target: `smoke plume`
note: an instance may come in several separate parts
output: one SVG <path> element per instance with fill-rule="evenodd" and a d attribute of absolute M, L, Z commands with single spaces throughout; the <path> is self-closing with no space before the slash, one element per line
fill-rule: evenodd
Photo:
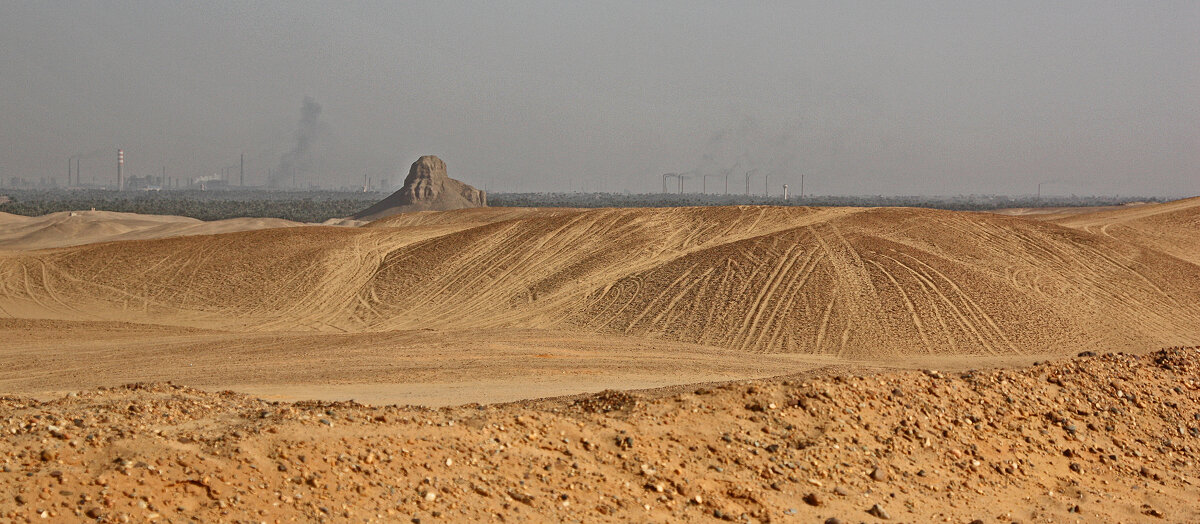
<path fill-rule="evenodd" d="M 322 148 L 322 142 L 326 141 L 329 134 L 328 126 L 319 120 L 322 107 L 310 96 L 306 96 L 303 101 L 295 142 L 291 150 L 283 154 L 276 170 L 272 173 L 268 182 L 268 187 L 290 187 L 312 181 L 312 176 L 321 174 L 322 168 L 319 152 Z"/>
<path fill-rule="evenodd" d="M 739 194 L 744 191 L 748 172 L 753 183 L 750 191 L 759 195 L 764 189 L 764 177 L 769 177 L 772 192 L 780 191 L 780 185 L 798 177 L 799 170 L 803 168 L 798 160 L 802 153 L 812 149 L 811 124 L 803 118 L 770 123 L 746 116 L 733 125 L 720 129 L 711 135 L 706 144 L 700 162 L 690 173 L 697 177 L 709 176 L 717 179 L 708 185 L 709 192 L 724 190 L 724 180 L 728 175 L 730 192 Z"/>

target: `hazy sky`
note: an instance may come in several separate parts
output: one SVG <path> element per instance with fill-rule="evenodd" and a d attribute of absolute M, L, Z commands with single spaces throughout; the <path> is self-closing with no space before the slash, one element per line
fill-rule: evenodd
<path fill-rule="evenodd" d="M 0 176 L 65 177 L 69 156 L 82 153 L 83 180 L 113 178 L 116 147 L 125 148 L 128 174 L 204 175 L 219 172 L 246 154 L 248 183 L 261 184 L 295 146 L 305 96 L 320 104 L 319 130 L 311 133 L 307 176 L 325 184 L 358 185 L 366 173 L 400 179 L 419 154 L 439 154 L 455 178 L 497 190 L 661 190 L 661 173 L 697 170 L 714 175 L 733 166 L 771 174 L 772 193 L 806 173 L 806 190 L 820 194 L 887 194 L 1032 193 L 1044 181 L 1046 193 L 1200 195 L 1200 2 L 801 2 L 687 2 L 416 3 L 0 2 Z"/>

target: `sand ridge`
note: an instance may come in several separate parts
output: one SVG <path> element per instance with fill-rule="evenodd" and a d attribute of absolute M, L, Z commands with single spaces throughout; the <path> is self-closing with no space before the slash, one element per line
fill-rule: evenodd
<path fill-rule="evenodd" d="M 36 250 L 114 241 L 151 239 L 193 235 L 200 235 L 283 227 L 297 227 L 302 223 L 274 218 L 235 218 L 208 222 L 186 217 L 102 211 L 68 211 L 48 214 L 36 217 L 28 217 L 4 213 L 0 214 L 0 225 L 4 226 L 0 234 L 0 250 Z"/>

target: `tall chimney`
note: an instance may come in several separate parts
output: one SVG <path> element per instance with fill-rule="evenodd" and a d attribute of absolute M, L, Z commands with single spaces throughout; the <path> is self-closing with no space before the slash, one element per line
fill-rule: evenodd
<path fill-rule="evenodd" d="M 123 150 L 118 148 L 117 182 L 117 190 L 119 191 L 123 190 L 122 179 L 122 171 L 124 160 Z"/>

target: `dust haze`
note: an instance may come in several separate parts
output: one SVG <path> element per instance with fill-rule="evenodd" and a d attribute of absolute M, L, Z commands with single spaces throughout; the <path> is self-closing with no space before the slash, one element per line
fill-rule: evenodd
<path fill-rule="evenodd" d="M 500 191 L 656 191 L 661 173 L 700 171 L 716 175 L 741 161 L 770 172 L 780 186 L 805 173 L 810 191 L 820 194 L 1033 194 L 1038 182 L 1061 181 L 1043 189 L 1056 194 L 1135 194 L 1185 196 L 1200 193 L 1200 127 L 1199 5 L 1188 2 L 1133 4 L 1118 2 L 1007 3 L 1003 5 L 798 3 L 733 7 L 716 3 L 454 5 L 330 6 L 277 3 L 178 6 L 117 2 L 53 7 L 17 3 L 0 6 L 0 125 L 0 176 L 64 177 L 63 164 L 78 151 L 126 149 L 129 174 L 141 176 L 163 167 L 184 177 L 211 175 L 247 156 L 248 184 L 267 185 L 296 145 L 296 107 L 309 95 L 322 107 L 320 119 L 337 132 L 338 147 L 316 158 L 310 183 L 333 187 L 361 185 L 364 175 L 399 180 L 410 160 L 426 153 L 444 157 L 467 183 Z"/>
<path fill-rule="evenodd" d="M 0 519 L 16 522 L 971 522 L 1200 522 L 1200 178 L 1197 174 L 1200 3 L 618 3 L 166 4 L 0 4 L 0 499 Z M 125 154 L 123 189 L 110 187 L 118 146 Z"/>

